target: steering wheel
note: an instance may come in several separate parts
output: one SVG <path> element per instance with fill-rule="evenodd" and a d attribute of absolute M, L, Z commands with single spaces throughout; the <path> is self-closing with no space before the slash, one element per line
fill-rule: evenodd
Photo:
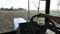
<path fill-rule="evenodd" d="M 44 17 L 48 19 L 48 22 L 43 25 L 40 25 L 32 19 L 36 18 L 34 17 L 40 17 L 40 14 L 33 16 L 30 20 L 30 24 L 34 23 L 35 25 L 39 27 L 43 30 L 44 28 L 45 31 L 44 32 L 48 29 L 49 29 L 56 33 L 56 34 L 60 33 L 60 31 L 58 31 L 58 28 L 60 30 L 60 28 L 56 27 L 56 26 L 50 18 L 46 17 Z M 31 28 L 32 30 L 32 25 Z"/>

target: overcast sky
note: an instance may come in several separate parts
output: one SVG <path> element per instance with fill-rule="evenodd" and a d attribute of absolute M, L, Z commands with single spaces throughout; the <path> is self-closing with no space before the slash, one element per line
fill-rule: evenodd
<path fill-rule="evenodd" d="M 14 8 L 24 8 L 24 9 L 28 9 L 28 0 L 0 0 L 0 9 L 2 6 L 3 8 L 9 8 L 13 6 Z M 35 1 L 34 3 L 35 3 L 36 6 L 38 6 L 38 0 L 32 0 L 32 1 L 30 0 L 30 8 L 31 10 L 36 10 L 36 8 L 32 2 L 32 1 Z M 57 9 L 57 0 L 51 0 L 51 6 L 50 7 L 51 9 L 55 9 L 56 10 Z M 45 1 L 42 1 L 40 2 L 40 9 L 43 10 L 45 9 Z M 35 3 L 35 2 L 37 2 Z M 37 3 L 37 4 L 36 4 Z"/>

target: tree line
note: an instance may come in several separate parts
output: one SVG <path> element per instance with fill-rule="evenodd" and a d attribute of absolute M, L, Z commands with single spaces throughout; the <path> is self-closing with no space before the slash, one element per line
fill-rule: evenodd
<path fill-rule="evenodd" d="M 0 8 L 0 10 L 12 11 L 15 10 L 26 10 L 22 8 L 16 8 L 14 9 L 13 7 L 9 8 L 2 8 L 4 7 Z"/>

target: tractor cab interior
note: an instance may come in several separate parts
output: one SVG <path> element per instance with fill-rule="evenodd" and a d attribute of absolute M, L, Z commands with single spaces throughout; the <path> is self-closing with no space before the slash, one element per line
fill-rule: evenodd
<path fill-rule="evenodd" d="M 47 29 L 51 30 L 52 31 L 56 34 L 60 34 L 60 28 L 56 26 L 54 22 L 49 18 L 48 17 L 44 17 L 45 19 L 44 25 L 43 23 L 38 24 L 40 23 L 38 21 L 34 21 L 35 16 L 36 17 L 40 17 L 40 13 L 36 15 L 35 15 L 32 17 L 31 17 L 29 21 L 25 23 L 19 23 L 19 25 L 17 29 L 18 30 L 10 31 L 12 32 L 0 33 L 3 34 L 49 34 L 45 32 L 47 31 Z M 46 1 L 46 5 L 45 8 L 46 6 L 45 10 L 45 14 L 49 14 L 50 12 L 50 0 L 45 0 Z M 38 10 L 39 12 L 39 7 Z M 37 20 L 38 20 L 38 19 L 37 18 Z M 44 0 L 43 0 L 43 1 L 44 1 Z"/>

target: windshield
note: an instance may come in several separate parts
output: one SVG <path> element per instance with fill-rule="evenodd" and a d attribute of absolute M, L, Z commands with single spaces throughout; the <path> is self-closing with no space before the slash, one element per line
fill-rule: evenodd
<path fill-rule="evenodd" d="M 50 15 L 56 16 L 60 17 L 60 0 L 51 0 L 50 7 Z M 60 24 L 55 23 L 57 27 L 60 27 Z"/>

